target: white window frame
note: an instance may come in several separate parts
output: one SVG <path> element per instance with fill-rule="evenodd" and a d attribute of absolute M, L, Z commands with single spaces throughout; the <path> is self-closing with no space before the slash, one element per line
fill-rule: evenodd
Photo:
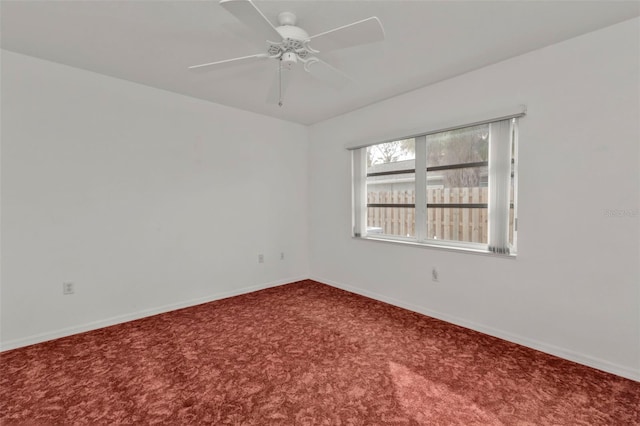
<path fill-rule="evenodd" d="M 496 115 L 492 118 L 470 121 L 464 124 L 440 127 L 435 129 L 412 133 L 411 136 L 403 136 L 378 142 L 352 145 L 346 148 L 352 152 L 352 238 L 389 242 L 415 246 L 432 247 L 503 256 L 516 257 L 517 231 L 518 127 L 518 119 L 526 114 L 526 109 L 522 106 L 506 114 Z M 498 144 L 494 144 L 494 152 L 490 141 L 489 168 L 490 179 L 503 179 L 510 179 L 512 169 L 514 174 L 514 203 L 513 242 L 509 245 L 509 198 L 507 185 L 506 211 L 499 211 L 505 207 L 505 188 L 502 184 L 502 194 L 499 193 L 500 185 L 489 185 L 489 193 L 488 244 L 448 240 L 427 239 L 427 202 L 426 197 L 427 175 L 427 136 L 433 134 L 490 123 L 506 122 L 507 119 L 510 123 L 508 144 L 503 140 L 499 151 L 495 150 Z M 381 234 L 367 234 L 366 177 L 367 179 L 366 151 L 367 147 L 383 143 L 410 138 L 415 138 L 415 237 L 409 237 Z M 508 172 L 503 160 L 508 156 L 510 164 L 512 153 L 514 161 Z M 500 162 L 502 162 L 502 167 L 496 167 Z M 496 217 L 502 222 L 496 223 Z M 498 175 L 491 175 L 497 171 Z M 507 132 L 503 126 L 502 131 Z"/>

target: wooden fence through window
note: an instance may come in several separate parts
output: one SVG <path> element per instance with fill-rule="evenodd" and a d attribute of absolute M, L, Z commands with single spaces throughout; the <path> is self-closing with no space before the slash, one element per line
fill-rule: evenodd
<path fill-rule="evenodd" d="M 471 208 L 449 207 L 427 207 L 427 230 L 428 238 L 442 240 L 449 240 L 470 242 L 487 243 L 488 227 L 488 209 L 479 207 Z M 378 233 L 401 236 L 415 237 L 415 209 L 407 207 L 368 207 L 367 212 L 367 225 L 371 233 Z M 427 188 L 427 206 L 434 204 L 488 204 L 488 187 L 472 187 L 470 188 Z M 415 204 L 415 194 L 413 190 L 404 191 L 384 191 L 368 192 L 367 197 L 367 204 Z M 510 218 L 513 222 L 513 211 Z"/>

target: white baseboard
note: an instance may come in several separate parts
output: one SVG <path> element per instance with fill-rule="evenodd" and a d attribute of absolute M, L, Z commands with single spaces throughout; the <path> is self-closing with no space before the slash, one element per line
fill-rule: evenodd
<path fill-rule="evenodd" d="M 1 343 L 0 352 L 18 348 L 118 324 L 209 302 L 295 282 L 309 279 L 419 313 L 511 342 L 610 373 L 636 381 L 640 381 L 640 372 L 629 368 L 553 345 L 531 339 L 439 312 L 362 289 L 319 277 L 293 277 L 288 279 L 275 281 L 225 292 L 217 293 L 203 297 L 100 320 L 84 324 L 30 336 Z"/>
<path fill-rule="evenodd" d="M 492 336 L 568 360 L 613 374 L 636 381 L 640 381 L 640 371 L 636 371 L 631 368 L 619 365 L 563 348 L 490 327 L 471 321 L 445 314 L 436 311 L 362 289 L 319 277 L 312 277 L 309 279 L 322 283 L 354 293 L 361 295 L 415 312 Z"/>
<path fill-rule="evenodd" d="M 98 329 L 147 317 L 189 307 L 222 299 L 295 282 L 307 279 L 307 277 L 293 277 L 285 280 L 280 280 L 242 288 L 230 291 L 217 293 L 203 297 L 175 303 L 100 320 L 94 321 L 88 323 L 47 332 L 0 343 L 0 352 L 6 351 L 43 342 Z"/>

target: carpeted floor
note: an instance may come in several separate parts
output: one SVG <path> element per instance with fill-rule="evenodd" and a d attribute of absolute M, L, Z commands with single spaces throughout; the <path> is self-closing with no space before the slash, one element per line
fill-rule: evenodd
<path fill-rule="evenodd" d="M 631 381 L 315 282 L 303 281 L 2 353 L 0 385 L 0 424 L 91 424 L 353 425 L 640 425 L 640 383 Z"/>

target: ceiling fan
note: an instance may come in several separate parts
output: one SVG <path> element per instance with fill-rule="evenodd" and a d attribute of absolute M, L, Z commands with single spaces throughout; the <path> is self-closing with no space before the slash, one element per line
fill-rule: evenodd
<path fill-rule="evenodd" d="M 259 35 L 266 41 L 266 51 L 256 54 L 190 66 L 190 70 L 200 70 L 257 61 L 265 59 L 276 59 L 279 63 L 275 81 L 269 93 L 267 101 L 282 106 L 284 93 L 289 83 L 291 74 L 298 63 L 303 64 L 304 70 L 314 77 L 337 88 L 342 88 L 352 80 L 346 74 L 318 58 L 316 54 L 383 40 L 384 32 L 381 22 L 377 17 L 371 17 L 311 36 L 303 29 L 296 26 L 297 18 L 293 12 L 285 11 L 278 15 L 278 26 L 274 26 L 270 20 L 262 13 L 252 0 L 221 0 L 220 5 Z"/>

